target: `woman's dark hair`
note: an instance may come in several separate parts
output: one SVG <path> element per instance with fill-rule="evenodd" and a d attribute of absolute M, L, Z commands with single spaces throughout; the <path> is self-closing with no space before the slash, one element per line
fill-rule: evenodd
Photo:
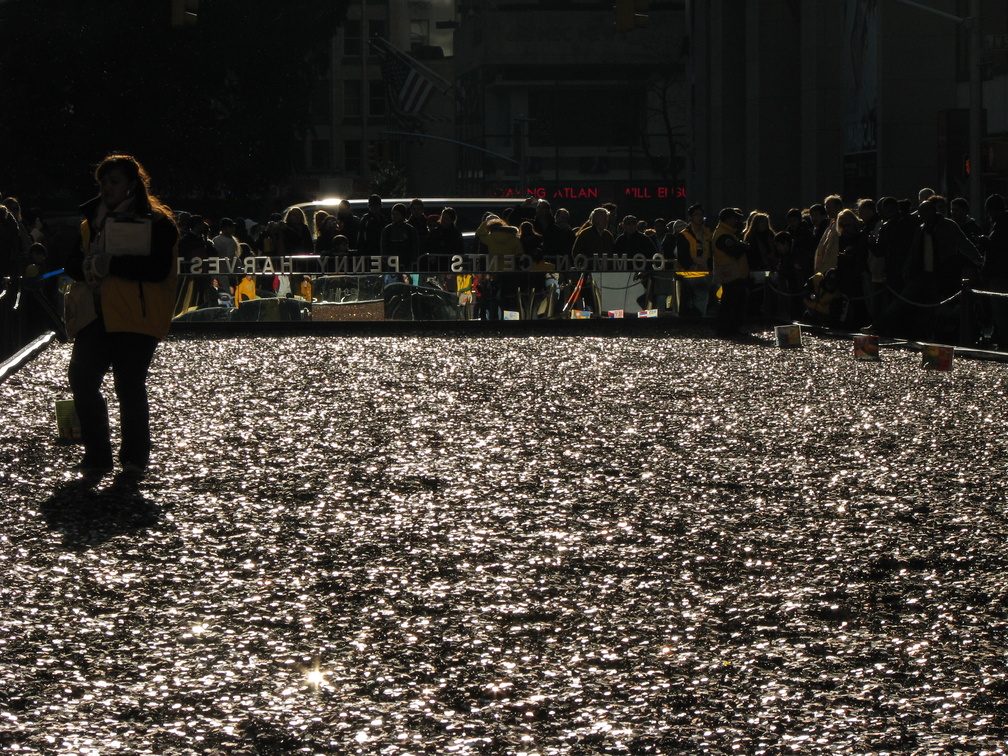
<path fill-rule="evenodd" d="M 320 236 L 322 232 L 322 227 L 326 219 L 332 217 L 325 209 L 317 209 L 313 217 L 313 221 L 316 232 L 316 237 Z"/>
<path fill-rule="evenodd" d="M 751 238 L 758 236 L 767 236 L 772 238 L 775 232 L 770 223 L 770 219 L 769 214 L 761 211 L 753 211 L 749 219 L 749 227 L 745 230 L 743 239 L 747 241 Z M 766 225 L 766 229 L 757 229 L 757 222 L 764 221 Z"/>
<path fill-rule="evenodd" d="M 105 175 L 114 170 L 122 172 L 125 177 L 136 184 L 136 203 L 137 209 L 143 212 L 158 212 L 165 215 L 174 223 L 174 215 L 170 208 L 159 200 L 150 190 L 150 177 L 144 168 L 134 157 L 123 154 L 111 154 L 104 158 L 97 167 L 94 176 L 96 181 L 100 182 Z"/>

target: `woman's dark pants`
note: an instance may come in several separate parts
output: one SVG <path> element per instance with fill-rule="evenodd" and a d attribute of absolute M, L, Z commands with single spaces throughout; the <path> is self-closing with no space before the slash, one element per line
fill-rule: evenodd
<path fill-rule="evenodd" d="M 108 333 L 100 319 L 81 330 L 76 336 L 69 365 L 69 381 L 81 427 L 82 442 L 85 449 L 84 464 L 97 467 L 111 467 L 113 458 L 111 444 L 108 406 L 100 390 L 104 377 L 111 370 L 120 409 L 121 445 L 119 459 L 121 463 L 147 467 L 151 448 L 149 410 L 146 379 L 158 342 L 154 336 L 123 332 Z"/>

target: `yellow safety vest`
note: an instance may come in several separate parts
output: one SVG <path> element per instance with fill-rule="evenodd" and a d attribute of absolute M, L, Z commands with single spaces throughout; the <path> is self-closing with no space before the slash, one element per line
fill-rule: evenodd
<path fill-rule="evenodd" d="M 738 239 L 737 232 L 727 224 L 720 221 L 714 232 L 712 242 L 713 252 L 714 274 L 716 283 L 721 284 L 749 277 L 748 259 L 744 253 L 738 258 L 730 256 L 718 248 L 718 240 L 726 234 Z"/>
<path fill-rule="evenodd" d="M 690 246 L 690 254 L 693 261 L 692 266 L 688 269 L 679 271 L 680 276 L 684 278 L 698 278 L 710 274 L 712 238 L 709 230 L 704 226 L 701 235 L 701 240 L 694 235 L 691 225 L 679 233 L 686 238 Z"/>

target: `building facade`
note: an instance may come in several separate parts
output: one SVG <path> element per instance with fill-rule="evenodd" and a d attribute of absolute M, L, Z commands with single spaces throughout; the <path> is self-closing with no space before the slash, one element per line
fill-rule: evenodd
<path fill-rule="evenodd" d="M 454 138 L 454 97 L 439 91 L 433 95 L 425 112 L 429 119 L 420 124 L 403 124 L 392 111 L 377 51 L 369 40 L 384 39 L 397 49 L 411 54 L 430 72 L 431 78 L 444 80 L 450 85 L 454 78 L 452 63 L 453 22 L 456 16 L 454 0 L 353 0 L 338 34 L 332 39 L 330 72 L 317 81 L 312 105 L 313 123 L 297 157 L 295 188 L 305 201 L 326 196 L 363 197 L 382 166 L 392 166 L 404 176 L 408 193 L 427 196 L 449 194 L 453 191 L 455 150 L 451 143 L 437 140 Z"/>
<path fill-rule="evenodd" d="M 536 196 L 583 213 L 607 201 L 647 218 L 683 215 L 687 202 L 685 181 L 686 137 L 684 2 L 650 1 L 649 26 L 622 33 L 615 31 L 613 3 L 596 0 L 474 1 L 465 4 L 455 36 L 457 167 L 458 192 L 465 195 Z"/>
<path fill-rule="evenodd" d="M 693 154 L 690 187 L 714 206 L 729 205 L 765 209 L 779 219 L 789 207 L 805 206 L 839 192 L 850 206 L 860 197 L 914 197 L 925 185 L 951 196 L 969 196 L 966 157 L 969 152 L 969 39 L 965 27 L 950 16 L 965 18 L 971 9 L 968 0 L 922 0 L 914 2 L 863 0 L 823 3 L 816 0 L 688 0 L 687 14 L 692 54 L 689 66 L 692 87 L 690 125 Z M 1004 3 L 978 0 L 983 45 L 980 58 L 982 78 L 983 196 L 1008 189 L 1008 87 L 1008 52 L 997 48 L 1008 31 L 1008 7 Z"/>
<path fill-rule="evenodd" d="M 863 196 L 913 197 L 925 185 L 952 196 L 968 196 L 969 33 L 953 17 L 966 17 L 975 2 L 980 9 L 983 143 L 981 166 L 983 193 L 1008 192 L 1008 5 L 994 0 L 846 0 L 838 3 L 795 0 L 650 0 L 647 27 L 617 33 L 612 0 L 354 0 L 339 34 L 333 39 L 331 75 L 319 81 L 313 103 L 315 121 L 298 157 L 297 187 L 307 200 L 327 195 L 363 196 L 381 165 L 394 165 L 406 178 L 410 196 L 537 196 L 582 210 L 609 201 L 645 217 L 681 217 L 689 203 L 700 200 L 711 212 L 728 205 L 767 210 L 778 220 L 789 207 L 804 207 L 838 191 L 850 205 Z M 403 125 L 392 114 L 380 63 L 368 41 L 376 36 L 409 53 L 438 85 L 419 124 Z"/>

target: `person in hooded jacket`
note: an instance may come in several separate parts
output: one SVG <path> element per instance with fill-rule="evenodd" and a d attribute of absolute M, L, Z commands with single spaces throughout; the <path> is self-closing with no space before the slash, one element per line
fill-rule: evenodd
<path fill-rule="evenodd" d="M 486 248 L 490 255 L 519 257 L 524 254 L 524 248 L 519 238 L 519 228 L 510 225 L 504 220 L 491 213 L 487 215 L 475 232 L 477 238 Z"/>
<path fill-rule="evenodd" d="M 67 261 L 66 271 L 75 281 L 88 283 L 93 310 L 80 320 L 90 319 L 75 335 L 68 376 L 79 420 L 84 451 L 83 460 L 72 469 L 87 476 L 103 475 L 114 468 L 108 408 L 100 387 L 106 374 L 111 370 L 119 403 L 121 441 L 119 459 L 124 473 L 140 477 L 146 472 L 151 452 L 150 417 L 146 380 L 157 346 L 169 330 L 175 304 L 178 231 L 171 211 L 149 192 L 150 177 L 136 159 L 127 155 L 108 155 L 94 173 L 101 193 L 82 206 L 81 243 Z M 142 231 L 124 235 L 123 230 Z"/>
<path fill-rule="evenodd" d="M 486 247 L 489 257 L 488 270 L 493 272 L 488 281 L 480 280 L 479 289 L 480 294 L 492 289 L 497 296 L 490 298 L 499 302 L 501 309 L 514 311 L 518 309 L 518 295 L 519 281 L 514 271 L 518 260 L 524 253 L 524 248 L 519 237 L 519 228 L 510 225 L 504 220 L 491 213 L 485 217 L 475 234 L 478 240 Z M 492 280 L 492 288 L 488 283 Z"/>

